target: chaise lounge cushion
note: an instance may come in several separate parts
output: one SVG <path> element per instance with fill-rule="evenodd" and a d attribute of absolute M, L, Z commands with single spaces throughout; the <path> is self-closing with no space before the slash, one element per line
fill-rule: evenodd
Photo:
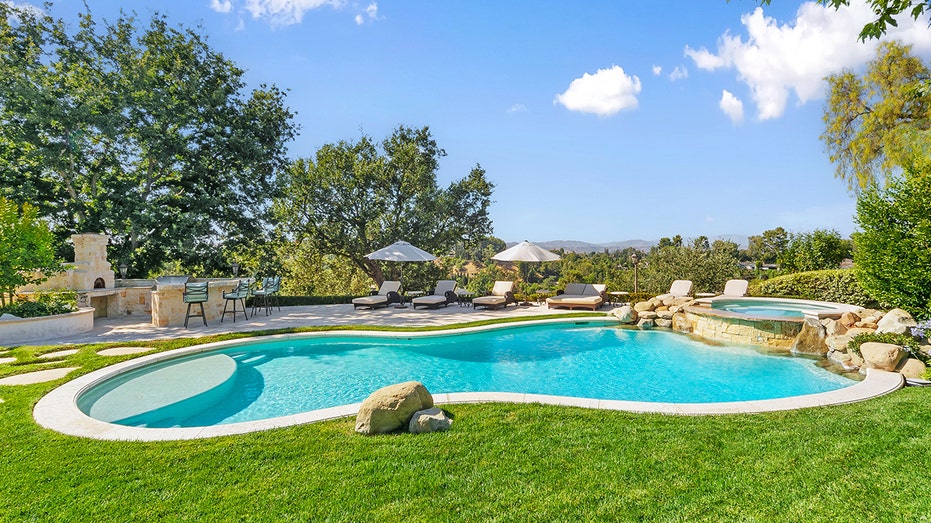
<path fill-rule="evenodd" d="M 376 308 L 382 306 L 386 306 L 390 303 L 395 303 L 400 302 L 400 298 L 399 291 L 401 287 L 401 283 L 397 281 L 386 281 L 381 284 L 378 294 L 374 295 L 355 298 L 352 301 L 354 308 L 365 307 Z"/>
<path fill-rule="evenodd" d="M 496 281 L 489 296 L 478 297 L 473 300 L 473 307 L 477 308 L 481 306 L 496 309 L 501 306 L 507 306 L 508 303 L 517 303 L 513 294 L 514 282 L 508 281 Z"/>
<path fill-rule="evenodd" d="M 451 303 L 458 302 L 458 296 L 455 292 L 457 282 L 453 280 L 439 280 L 434 291 L 431 295 L 414 298 L 411 303 L 415 309 L 418 306 L 434 308 L 441 306 L 447 306 Z"/>
<path fill-rule="evenodd" d="M 602 284 L 583 284 L 575 283 L 573 284 L 567 284 L 564 292 L 556 296 L 548 298 L 546 301 L 549 308 L 559 307 L 574 308 L 588 308 L 594 311 L 605 301 L 604 293 L 606 289 L 606 285 Z"/>

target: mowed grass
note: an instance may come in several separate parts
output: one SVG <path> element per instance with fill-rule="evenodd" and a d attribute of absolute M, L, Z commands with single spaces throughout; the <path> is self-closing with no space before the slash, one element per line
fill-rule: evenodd
<path fill-rule="evenodd" d="M 58 383 L 0 388 L 0 521 L 750 521 L 931 521 L 928 464 L 931 460 L 931 389 L 910 388 L 865 403 L 771 414 L 693 417 L 648 415 L 537 405 L 486 404 L 444 406 L 455 420 L 450 432 L 421 435 L 397 434 L 369 437 L 355 434 L 353 418 L 242 435 L 192 441 L 146 443 L 98 441 L 66 436 L 39 427 L 31 418 L 32 405 Z M 104 345 L 87 345 L 61 364 L 82 365 L 82 372 L 119 360 L 93 354 Z M 147 344 L 161 351 L 197 340 Z M 48 348 L 17 348 L 21 361 L 32 351 L 48 352 Z"/>

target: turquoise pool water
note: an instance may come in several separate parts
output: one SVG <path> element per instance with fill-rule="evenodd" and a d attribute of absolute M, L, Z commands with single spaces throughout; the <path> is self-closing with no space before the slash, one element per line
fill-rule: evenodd
<path fill-rule="evenodd" d="M 207 356 L 225 355 L 235 361 L 235 375 L 198 401 L 173 402 L 128 420 L 104 419 L 110 422 L 149 427 L 202 426 L 258 420 L 358 402 L 383 385 L 412 380 L 422 381 L 432 393 L 459 392 L 516 392 L 604 399 L 686 403 L 738 401 L 784 397 L 828 391 L 850 386 L 856 382 L 818 367 L 815 360 L 765 354 L 750 348 L 706 345 L 676 333 L 625 329 L 598 323 L 582 324 L 553 324 L 427 337 L 315 337 L 255 343 L 159 363 L 100 384 L 78 398 L 78 407 L 89 415 L 97 402 L 116 399 L 120 402 L 153 401 L 136 395 L 169 394 L 178 387 L 168 384 L 163 392 L 149 385 L 133 388 L 135 380 L 144 379 L 150 369 L 169 374 L 177 368 L 175 384 L 203 379 L 201 370 L 185 375 L 188 363 Z"/>
<path fill-rule="evenodd" d="M 716 299 L 712 301 L 712 308 L 751 316 L 768 317 L 802 318 L 805 311 L 823 312 L 836 310 L 835 307 L 812 302 L 794 302 L 769 299 L 736 298 L 732 299 Z"/>

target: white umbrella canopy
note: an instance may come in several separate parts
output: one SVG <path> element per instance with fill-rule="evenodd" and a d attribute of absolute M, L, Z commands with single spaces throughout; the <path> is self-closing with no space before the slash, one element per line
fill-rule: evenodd
<path fill-rule="evenodd" d="M 526 240 L 493 256 L 492 260 L 511 262 L 517 261 L 536 262 L 540 262 L 557 261 L 561 259 L 560 256 L 542 248 Z"/>
<path fill-rule="evenodd" d="M 400 262 L 415 262 L 432 261 L 437 258 L 429 253 L 405 241 L 398 241 L 390 245 L 366 255 L 366 258 L 373 260 L 378 260 Z"/>

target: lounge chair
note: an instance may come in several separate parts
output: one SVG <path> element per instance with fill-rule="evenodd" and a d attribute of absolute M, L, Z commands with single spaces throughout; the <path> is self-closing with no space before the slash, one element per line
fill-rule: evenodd
<path fill-rule="evenodd" d="M 742 297 L 746 296 L 748 289 L 748 281 L 740 279 L 731 279 L 726 282 L 722 295 L 728 297 Z"/>
<path fill-rule="evenodd" d="M 699 293 L 695 295 L 701 298 L 702 302 L 716 297 L 731 298 L 743 297 L 746 296 L 748 289 L 748 281 L 740 279 L 731 279 L 726 282 L 723 293 L 719 294 L 715 293 Z"/>
<path fill-rule="evenodd" d="M 363 297 L 355 298 L 352 301 L 355 310 L 360 307 L 368 307 L 372 309 L 388 305 L 392 303 L 401 303 L 401 298 L 399 292 L 402 284 L 398 281 L 384 281 L 381 286 L 377 294 Z"/>
<path fill-rule="evenodd" d="M 491 291 L 490 295 L 474 298 L 472 301 L 474 308 L 482 307 L 491 308 L 496 310 L 500 307 L 505 307 L 510 303 L 518 303 L 513 293 L 515 285 L 513 281 L 496 281 Z"/>
<path fill-rule="evenodd" d="M 677 298 L 689 296 L 691 294 L 693 283 L 689 280 L 675 280 L 671 285 L 668 293 L 657 296 L 658 299 L 673 298 Z"/>
<path fill-rule="evenodd" d="M 414 298 L 411 303 L 414 309 L 418 306 L 433 308 L 437 308 L 441 306 L 447 306 L 452 303 L 458 303 L 459 298 L 455 291 L 456 290 L 457 282 L 453 280 L 439 280 L 435 289 L 431 295 L 422 296 Z"/>
<path fill-rule="evenodd" d="M 557 295 L 546 299 L 548 308 L 563 307 L 571 309 L 576 308 L 587 308 L 594 311 L 606 301 L 605 292 L 606 288 L 606 284 L 590 284 L 574 283 L 572 284 L 567 284 L 563 291 L 558 291 Z"/>

